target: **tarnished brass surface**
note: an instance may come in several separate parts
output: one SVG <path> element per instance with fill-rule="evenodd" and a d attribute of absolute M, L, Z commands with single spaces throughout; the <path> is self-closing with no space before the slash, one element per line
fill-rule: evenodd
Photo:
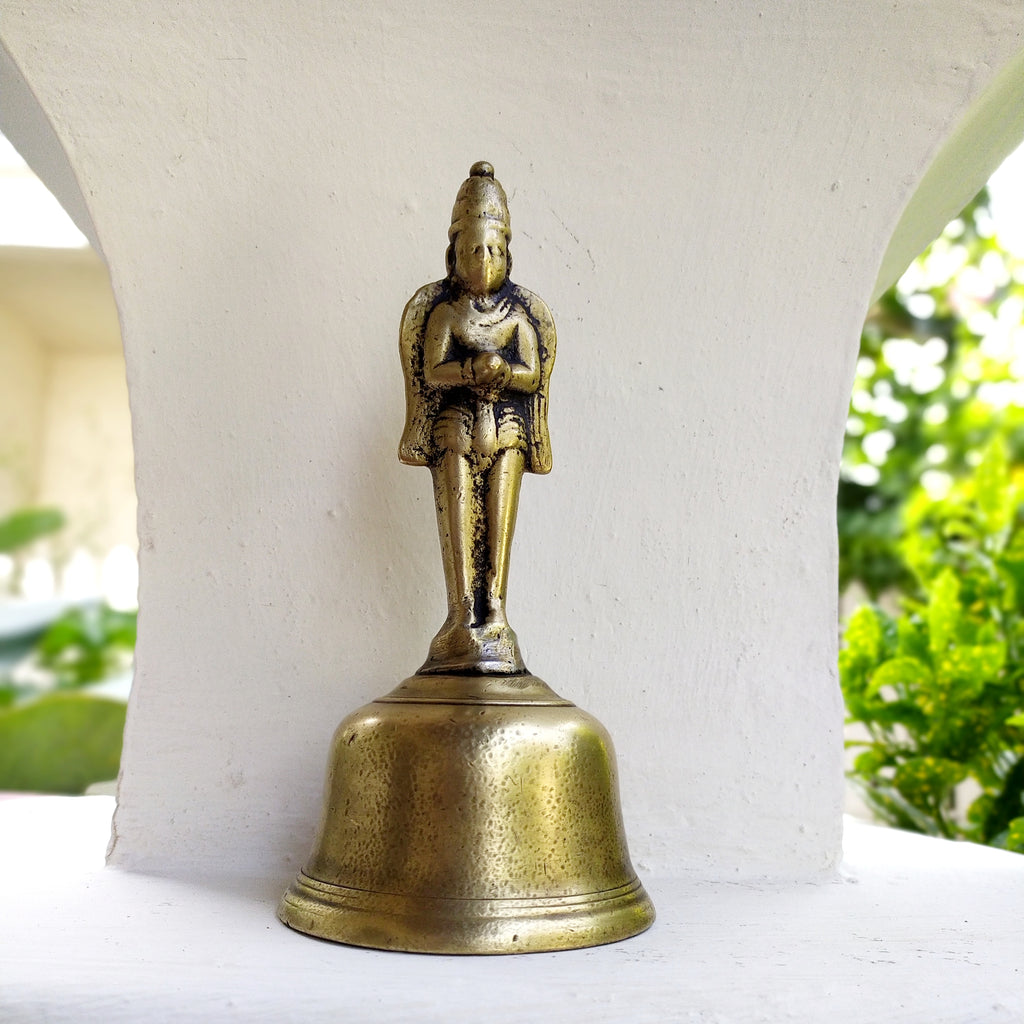
<path fill-rule="evenodd" d="M 459 703 L 384 699 L 365 706 L 343 721 L 335 733 L 319 834 L 313 854 L 282 904 L 282 916 L 293 928 L 349 943 L 412 951 L 494 953 L 556 949 L 614 941 L 643 929 L 650 921 L 651 907 L 630 865 L 621 822 L 611 742 L 601 723 L 551 692 L 541 681 L 528 676 L 523 700 L 480 693 Z"/>
<path fill-rule="evenodd" d="M 452 213 L 446 262 L 448 277 L 419 289 L 406 306 L 400 328 L 400 349 L 406 386 L 407 418 L 398 454 L 404 463 L 431 467 L 448 602 L 448 616 L 432 643 L 422 672 L 480 671 L 517 674 L 525 671 L 515 634 L 507 622 L 505 607 L 510 553 L 523 472 L 549 473 L 551 458 L 547 421 L 548 384 L 555 357 L 556 337 L 553 319 L 543 300 L 509 280 L 511 230 L 505 193 L 490 164 L 480 161 L 460 188 Z"/>
<path fill-rule="evenodd" d="M 622 940 L 648 928 L 651 920 L 651 905 L 638 881 L 601 893 L 543 899 L 450 900 L 371 893 L 321 883 L 302 874 L 286 895 L 281 912 L 286 922 L 297 931 L 354 945 L 405 952 L 495 954 L 542 952 L 593 946 Z"/>
<path fill-rule="evenodd" d="M 522 675 L 413 675 L 377 702 L 472 704 L 495 704 L 573 706 L 570 702 L 560 697 L 544 682 L 531 674 L 527 673 Z"/>
<path fill-rule="evenodd" d="M 506 197 L 489 164 L 479 162 L 459 191 L 451 219 L 446 279 L 420 289 L 403 312 L 400 341 L 407 396 L 407 421 L 400 448 L 402 461 L 431 468 L 449 611 L 419 672 L 343 721 L 334 735 L 318 837 L 311 857 L 282 900 L 278 916 L 294 929 L 326 939 L 386 949 L 443 953 L 515 953 L 591 946 L 633 936 L 653 923 L 654 911 L 630 864 L 621 820 L 614 756 L 608 734 L 600 724 L 527 671 L 505 612 L 508 566 L 522 473 L 546 473 L 552 466 L 547 426 L 547 390 L 556 347 L 552 317 L 540 298 L 508 281 L 510 229 Z"/>

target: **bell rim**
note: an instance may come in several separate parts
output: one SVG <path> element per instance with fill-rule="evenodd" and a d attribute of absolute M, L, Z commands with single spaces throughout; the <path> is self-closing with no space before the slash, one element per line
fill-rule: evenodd
<path fill-rule="evenodd" d="M 330 941 L 367 948 L 437 954 L 495 955 L 553 951 L 589 947 L 619 941 L 643 933 L 654 923 L 654 907 L 640 880 L 635 875 L 623 885 L 595 892 L 549 897 L 530 896 L 474 899 L 404 895 L 366 891 L 320 880 L 300 872 L 277 907 L 279 920 L 295 931 Z"/>

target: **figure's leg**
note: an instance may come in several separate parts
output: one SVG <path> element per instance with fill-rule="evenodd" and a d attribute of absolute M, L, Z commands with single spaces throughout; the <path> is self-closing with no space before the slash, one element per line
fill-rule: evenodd
<path fill-rule="evenodd" d="M 474 512 L 473 503 L 473 476 L 468 457 L 452 452 L 446 452 L 432 471 L 440 543 L 444 568 L 448 605 L 448 618 L 442 630 L 459 625 L 470 626 L 473 619 L 473 587 L 474 561 L 472 545 Z"/>
<path fill-rule="evenodd" d="M 504 425 L 508 443 L 495 454 L 476 451 L 470 435 L 473 420 L 459 407 L 442 412 L 435 425 L 434 438 L 440 456 L 432 468 L 439 531 L 448 595 L 449 617 L 431 643 L 427 661 L 419 671 L 426 674 L 471 671 L 494 673 L 521 673 L 525 671 L 516 636 L 505 620 L 504 603 L 510 548 L 525 457 L 521 447 L 521 430 L 516 419 Z"/>
<path fill-rule="evenodd" d="M 514 531 L 525 458 L 523 451 L 516 449 L 507 449 L 498 453 L 488 473 L 485 501 L 485 513 L 489 543 L 487 573 L 487 619 L 489 624 L 506 625 L 505 604 L 510 554 Z"/>

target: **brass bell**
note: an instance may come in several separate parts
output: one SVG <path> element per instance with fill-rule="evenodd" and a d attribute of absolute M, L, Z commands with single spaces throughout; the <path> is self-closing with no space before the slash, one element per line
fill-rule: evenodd
<path fill-rule="evenodd" d="M 406 306 L 399 335 L 406 382 L 407 421 L 400 448 L 401 461 L 431 468 L 448 598 L 448 616 L 418 673 L 342 722 L 334 735 L 319 831 L 311 857 L 280 903 L 279 916 L 289 927 L 321 938 L 383 949 L 441 953 L 515 953 L 576 948 L 616 941 L 644 931 L 654 920 L 654 910 L 630 863 L 621 818 L 612 742 L 603 726 L 527 671 L 505 613 L 509 554 L 522 474 L 551 469 L 546 397 L 555 351 L 555 329 L 543 300 L 507 280 L 509 225 L 506 195 L 489 164 L 477 163 L 460 190 L 452 213 L 447 278 L 421 288 Z"/>
<path fill-rule="evenodd" d="M 612 942 L 641 932 L 653 922 L 653 907 L 630 865 L 619 807 L 614 757 L 608 733 L 594 718 L 559 697 L 538 678 L 528 675 L 504 677 L 416 676 L 342 721 L 334 737 L 320 830 L 312 856 L 281 904 L 280 916 L 290 927 L 322 938 L 376 948 L 439 953 L 505 953 L 565 949 Z"/>

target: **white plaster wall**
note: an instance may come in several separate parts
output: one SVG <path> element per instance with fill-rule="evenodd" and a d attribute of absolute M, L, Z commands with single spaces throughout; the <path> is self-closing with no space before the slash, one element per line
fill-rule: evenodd
<path fill-rule="evenodd" d="M 943 143 L 1021 47 L 1024 8 L 1008 2 L 656 5 L 525 3 L 496 11 L 463 2 L 371 6 L 140 2 L 114 16 L 100 0 L 55 8 L 41 0 L 3 1 L 2 39 L 65 146 L 111 269 L 126 343 L 134 420 L 142 561 L 140 640 L 113 861 L 156 870 L 279 871 L 284 880 L 309 850 L 328 738 L 341 715 L 393 685 L 419 664 L 443 610 L 427 474 L 396 463 L 403 400 L 395 337 L 402 304 L 417 286 L 441 275 L 450 203 L 473 160 L 490 159 L 511 195 L 516 279 L 548 300 L 561 333 L 551 412 L 556 471 L 524 486 L 509 609 L 533 670 L 607 723 L 618 745 L 626 821 L 636 861 L 722 877 L 760 873 L 809 877 L 835 864 L 840 840 L 842 714 L 835 676 L 835 481 L 857 336 L 884 252 L 903 207 Z"/>
<path fill-rule="evenodd" d="M 45 362 L 37 341 L 21 322 L 0 305 L 0 516 L 35 500 L 42 429 Z"/>
<path fill-rule="evenodd" d="M 136 512 L 130 418 L 124 360 L 120 352 L 55 352 L 50 355 L 45 393 L 44 418 L 45 425 L 39 487 L 39 502 L 64 509 L 69 527 L 61 537 L 68 550 L 83 546 L 100 560 L 116 545 L 136 546 Z"/>

